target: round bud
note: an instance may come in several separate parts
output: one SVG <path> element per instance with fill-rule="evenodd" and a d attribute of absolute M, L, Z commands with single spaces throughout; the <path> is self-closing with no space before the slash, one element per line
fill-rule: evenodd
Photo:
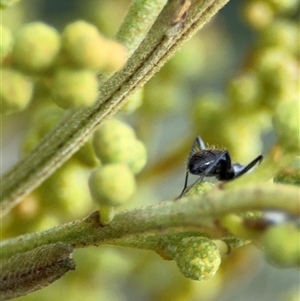
<path fill-rule="evenodd" d="M 273 23 L 262 31 L 261 40 L 261 44 L 264 46 L 276 46 L 284 48 L 288 51 L 294 54 L 299 54 L 299 30 L 298 25 L 293 22 L 285 20 L 279 20 Z"/>
<path fill-rule="evenodd" d="M 135 174 L 139 173 L 146 163 L 147 156 L 145 147 L 141 141 L 134 139 L 127 138 L 123 136 L 118 139 L 113 140 L 109 141 L 112 142 L 108 144 L 103 143 L 103 147 L 101 148 L 99 143 L 97 143 L 97 148 L 94 148 L 97 155 L 104 163 L 123 163 L 127 165 L 131 170 Z"/>
<path fill-rule="evenodd" d="M 17 66 L 25 70 L 30 72 L 43 71 L 51 66 L 60 48 L 60 37 L 56 29 L 45 24 L 40 22 L 33 22 L 35 23 L 30 23 L 22 27 L 16 36 L 14 45 L 13 50 L 13 60 Z"/>
<path fill-rule="evenodd" d="M 150 116 L 155 116 L 156 118 L 159 116 L 163 116 L 167 114 L 171 114 L 175 112 L 178 113 L 182 107 L 182 103 L 179 96 L 181 91 L 178 90 L 178 87 L 174 86 L 174 83 L 170 81 L 165 81 L 162 85 L 160 79 L 154 78 L 155 79 L 148 84 L 150 85 L 146 85 L 144 89 L 145 93 L 144 96 L 142 109 L 145 115 Z"/>
<path fill-rule="evenodd" d="M 124 46 L 116 41 L 110 40 L 108 40 L 106 46 L 108 54 L 108 58 L 107 58 L 105 66 L 104 66 L 108 73 L 109 72 L 115 72 L 124 66 L 125 62 L 126 62 L 128 57 L 127 50 Z"/>
<path fill-rule="evenodd" d="M 11 52 L 12 51 L 13 39 L 12 35 L 9 29 L 6 27 L 2 25 L 0 25 L 0 37 L 1 35 L 0 44 L 0 62 L 2 63 L 5 59 Z"/>
<path fill-rule="evenodd" d="M 245 3 L 243 11 L 243 14 L 246 21 L 251 27 L 255 29 L 268 28 L 268 27 L 272 22 L 274 18 L 274 11 L 272 8 L 266 1 L 262 0 L 253 0 Z"/>
<path fill-rule="evenodd" d="M 269 47 L 257 53 L 255 62 L 254 63 L 254 67 L 261 81 L 263 82 L 267 89 L 273 89 L 278 92 L 280 88 L 287 86 L 291 86 L 292 83 L 296 83 L 298 79 L 298 74 L 299 72 L 297 62 L 294 57 L 287 51 L 282 48 L 278 47 Z M 268 105 L 268 103 L 265 104 Z"/>
<path fill-rule="evenodd" d="M 118 206 L 123 204 L 128 201 L 135 191 L 136 187 L 135 180 L 133 175 L 129 168 L 124 164 L 108 164 L 98 168 L 93 171 L 90 176 L 89 181 L 89 185 L 91 194 L 93 198 L 99 205 L 108 206 Z"/>
<path fill-rule="evenodd" d="M 224 119 L 224 115 L 225 109 L 220 95 L 212 93 L 209 93 L 197 99 L 191 111 L 192 111 L 193 120 L 196 128 L 198 132 L 202 137 L 206 141 L 218 141 L 220 129 L 220 125 L 216 121 L 216 120 L 220 121 Z"/>
<path fill-rule="evenodd" d="M 228 89 L 228 94 L 230 103 L 233 107 L 235 111 L 239 111 L 243 114 L 249 114 L 249 110 L 256 110 L 260 103 L 260 99 L 262 96 L 262 90 L 259 79 L 254 74 L 245 74 L 233 79 L 229 82 Z"/>
<path fill-rule="evenodd" d="M 60 121 L 63 115 L 64 111 L 65 110 L 63 110 L 52 103 L 48 104 L 44 104 L 35 110 L 34 113 L 32 120 L 32 126 L 38 134 L 40 138 L 42 138 L 53 129 L 56 124 Z"/>
<path fill-rule="evenodd" d="M 36 192 L 39 198 L 43 204 L 43 208 L 48 212 L 55 212 L 56 216 L 63 216 L 67 213 L 75 217 L 83 214 L 91 209 L 92 199 L 89 194 L 88 179 L 90 170 L 85 168 L 82 164 L 79 164 L 75 159 L 71 158 L 39 187 Z"/>
<path fill-rule="evenodd" d="M 121 122 L 117 120 L 110 120 L 102 124 L 95 132 L 93 138 L 93 144 L 95 152 L 99 159 L 104 163 L 123 163 L 128 165 L 128 166 L 134 174 L 139 173 L 146 163 L 147 156 L 145 147 L 141 141 L 135 139 L 135 135 L 133 129 L 126 124 Z"/>
<path fill-rule="evenodd" d="M 214 276 L 216 272 L 219 268 L 221 261 L 221 257 L 218 249 L 216 244 L 211 240 L 207 238 L 203 237 L 190 237 L 184 238 L 178 244 L 176 253 L 175 260 L 181 272 L 188 278 L 195 280 L 203 280 L 208 279 Z"/>
<path fill-rule="evenodd" d="M 99 32 L 96 26 L 94 26 L 84 21 L 76 21 L 76 22 L 69 24 L 64 30 L 62 34 L 62 47 L 64 52 L 73 64 L 81 68 L 100 69 L 104 67 L 108 59 L 110 53 L 108 49 L 108 42 Z"/>
<path fill-rule="evenodd" d="M 4 67 L 1 71 L 1 81 L 0 90 L 1 104 L 0 113 L 6 115 L 20 111 L 26 108 L 30 101 L 32 96 L 33 89 L 33 85 L 32 81 L 19 72 Z"/>
<path fill-rule="evenodd" d="M 282 267 L 300 267 L 300 247 L 299 243 L 300 239 L 300 231 L 298 226 L 292 223 L 286 223 L 273 226 L 266 230 L 266 232 L 263 236 L 262 241 L 265 252 L 268 259 Z"/>
<path fill-rule="evenodd" d="M 138 174 L 143 168 L 145 165 L 147 161 L 147 153 L 146 149 L 144 145 L 141 141 L 137 140 L 136 139 L 132 145 L 131 152 L 128 152 L 124 158 L 124 160 L 121 156 L 120 161 L 126 163 L 134 174 Z"/>
<path fill-rule="evenodd" d="M 300 147 L 300 135 L 299 126 L 300 106 L 298 98 L 293 98 L 279 104 L 276 110 L 275 114 L 273 118 L 273 124 L 278 137 L 278 139 L 282 147 L 288 151 L 299 153 Z"/>
<path fill-rule="evenodd" d="M 95 103 L 98 95 L 98 83 L 96 75 L 94 72 L 86 70 L 79 70 L 64 68 L 58 70 L 54 76 L 52 93 L 53 99 L 57 105 L 65 109 L 72 107 L 78 107 L 89 106 Z"/>
<path fill-rule="evenodd" d="M 237 118 L 229 118 L 222 122 L 222 126 L 220 128 L 218 142 L 221 145 L 226 146 L 226 148 L 230 153 L 231 158 L 234 162 L 238 162 L 245 165 L 256 156 L 261 153 L 262 148 L 261 133 L 260 135 L 262 126 L 268 126 L 267 124 L 263 124 L 264 120 L 260 117 L 266 117 L 259 114 L 244 115 L 243 118 L 238 118 L 241 116 L 231 115 Z"/>
<path fill-rule="evenodd" d="M 96 150 L 97 147 L 101 148 L 106 144 L 111 144 L 114 140 L 118 140 L 124 137 L 127 139 L 136 139 L 135 133 L 133 128 L 124 122 L 121 121 L 116 119 L 110 119 L 105 121 L 97 128 L 98 129 L 94 132 L 93 143 L 93 144 Z M 102 156 L 104 157 L 107 155 L 105 154 Z M 101 156 L 101 153 L 99 153 L 99 156 Z"/>

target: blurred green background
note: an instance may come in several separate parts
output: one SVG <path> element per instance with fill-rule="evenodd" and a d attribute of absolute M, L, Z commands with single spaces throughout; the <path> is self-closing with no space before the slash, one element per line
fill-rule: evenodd
<path fill-rule="evenodd" d="M 261 153 L 265 154 L 277 139 L 271 125 L 273 109 L 269 103 L 254 105 L 240 104 L 229 92 L 233 77 L 237 80 L 251 66 L 253 55 L 268 44 L 262 33 L 254 27 L 246 3 L 255 2 L 232 0 L 217 15 L 212 21 L 185 45 L 182 49 L 143 89 L 142 105 L 131 114 L 119 112 L 118 117 L 132 125 L 138 138 L 147 146 L 148 162 L 146 168 L 137 177 L 138 188 L 134 200 L 123 208 L 148 204 L 175 197 L 181 192 L 185 169 L 185 160 L 194 138 L 200 134 L 208 143 L 228 148 L 234 160 L 245 164 Z M 218 300 L 222 301 L 233 300 L 242 301 L 263 300 L 299 300 L 299 271 L 278 269 L 265 261 L 261 252 L 251 245 L 234 250 L 228 257 L 224 258 L 220 269 L 214 278 L 201 282 L 188 280 L 180 274 L 174 262 L 163 261 L 158 255 L 150 252 L 108 247 L 104 247 L 76 250 L 74 255 L 77 265 L 76 271 L 69 273 L 61 279 L 48 287 L 18 300 L 110 300 L 114 301 L 137 300 L 149 301 L 156 300 Z M 79 20 L 84 20 L 97 26 L 101 33 L 109 38 L 113 38 L 127 11 L 130 1 L 121 0 L 51 1 L 24 0 L 8 9 L 1 11 L 1 23 L 15 33 L 25 24 L 34 21 L 41 21 L 56 28 L 60 33 L 69 23 Z M 37 213 L 27 215 L 18 207 L 3 223 L 4 238 L 43 229 L 82 217 L 96 209 L 96 205 L 87 200 L 86 204 L 42 204 L 42 217 L 36 218 Z M 25 111 L 1 117 L 1 174 L 21 159 L 24 139 L 31 128 L 31 105 Z M 279 18 L 297 25 L 297 11 L 279 11 Z M 30 198 L 26 202 L 30 206 Z M 294 56 L 299 58 L 299 53 Z"/>

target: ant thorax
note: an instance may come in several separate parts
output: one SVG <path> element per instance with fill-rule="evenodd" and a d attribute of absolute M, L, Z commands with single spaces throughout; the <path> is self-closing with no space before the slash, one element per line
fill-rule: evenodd
<path fill-rule="evenodd" d="M 210 148 L 210 149 L 201 150 L 194 153 L 189 159 L 187 165 L 187 167 L 190 173 L 196 175 L 201 175 L 205 173 L 211 164 L 213 164 L 216 160 L 223 152 L 222 150 Z M 216 174 L 220 173 L 222 169 L 222 165 L 226 164 L 222 158 L 205 176 L 209 177 L 216 176 Z"/>

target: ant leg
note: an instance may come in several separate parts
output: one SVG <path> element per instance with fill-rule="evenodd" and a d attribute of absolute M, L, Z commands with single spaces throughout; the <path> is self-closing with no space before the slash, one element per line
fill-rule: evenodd
<path fill-rule="evenodd" d="M 239 171 L 238 170 L 234 177 L 235 178 L 236 178 L 244 174 L 250 170 L 255 164 L 259 163 L 263 160 L 263 156 L 261 155 L 260 155 Z"/>
<path fill-rule="evenodd" d="M 175 200 L 179 199 L 183 196 L 185 192 L 187 187 L 188 179 L 189 172 L 187 169 L 186 174 L 184 185 L 184 187 L 181 193 L 180 194 Z"/>
<path fill-rule="evenodd" d="M 226 150 L 217 156 L 215 160 L 211 165 L 207 167 L 201 176 L 192 184 L 185 189 L 185 191 L 183 191 L 180 197 L 182 197 L 183 193 L 185 194 L 186 193 L 190 191 L 194 186 L 200 182 L 204 181 L 203 180 L 209 173 L 219 162 L 224 156 L 228 156 L 228 151 Z"/>
<path fill-rule="evenodd" d="M 201 150 L 205 150 L 206 148 L 204 143 L 202 139 L 198 136 L 199 137 L 196 137 L 193 143 L 189 153 L 188 160 L 189 161 L 192 156 L 197 152 Z"/>
<path fill-rule="evenodd" d="M 197 136 L 196 140 L 198 144 L 198 146 L 199 146 L 201 150 L 205 150 L 206 148 L 204 143 L 200 136 Z"/>
<path fill-rule="evenodd" d="M 200 150 L 206 150 L 205 145 L 201 137 L 197 136 L 197 137 L 194 141 L 189 153 L 188 160 L 189 161 L 190 159 L 195 153 L 196 152 Z M 181 193 L 176 199 L 176 200 L 182 197 L 184 194 L 187 187 L 188 181 L 188 176 L 189 172 L 187 169 L 186 174 L 184 185 L 184 187 Z"/>

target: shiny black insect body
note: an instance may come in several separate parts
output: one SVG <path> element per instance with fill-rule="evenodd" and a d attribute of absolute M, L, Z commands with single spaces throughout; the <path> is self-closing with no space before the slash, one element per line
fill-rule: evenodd
<path fill-rule="evenodd" d="M 261 162 L 263 158 L 262 154 L 256 158 L 248 164 L 249 165 L 244 166 L 238 163 L 232 163 L 231 158 L 227 150 L 223 150 L 211 148 L 206 148 L 203 141 L 199 136 L 194 141 L 194 142 L 190 151 L 187 163 L 187 168 L 183 191 L 181 193 L 178 198 L 180 198 L 187 192 L 197 183 L 203 181 L 204 177 L 215 177 L 221 181 L 226 181 L 234 179 L 244 174 L 252 168 L 256 164 Z M 188 187 L 188 179 L 189 173 L 200 176 L 196 182 Z"/>

